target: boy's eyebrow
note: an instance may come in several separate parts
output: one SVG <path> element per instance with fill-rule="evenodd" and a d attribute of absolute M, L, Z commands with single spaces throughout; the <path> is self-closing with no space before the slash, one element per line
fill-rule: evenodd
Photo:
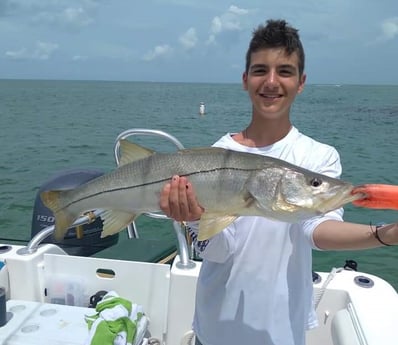
<path fill-rule="evenodd" d="M 266 66 L 266 64 L 255 64 L 250 66 L 250 70 L 258 68 L 265 68 Z"/>
<path fill-rule="evenodd" d="M 277 67 L 282 68 L 286 68 L 293 69 L 297 69 L 297 67 L 295 65 L 291 64 L 284 64 Z"/>

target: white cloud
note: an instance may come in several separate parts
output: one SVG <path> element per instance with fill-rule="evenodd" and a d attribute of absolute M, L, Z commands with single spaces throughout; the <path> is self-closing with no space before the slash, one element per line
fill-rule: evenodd
<path fill-rule="evenodd" d="M 249 13 L 250 12 L 246 9 L 242 9 L 237 7 L 238 6 L 232 5 L 231 5 L 228 11 L 237 15 L 245 15 Z"/>
<path fill-rule="evenodd" d="M 385 43 L 388 41 L 392 40 L 396 37 L 398 37 L 398 17 L 394 17 L 383 20 L 380 25 L 381 30 L 381 34 L 374 39 L 367 42 L 366 46 L 371 46 Z"/>
<path fill-rule="evenodd" d="M 169 45 L 165 44 L 166 45 L 159 45 L 147 53 L 143 56 L 143 60 L 147 61 L 151 61 L 157 58 L 171 55 L 173 50 Z"/>
<path fill-rule="evenodd" d="M 36 49 L 35 49 L 33 54 L 33 58 L 41 60 L 47 60 L 50 58 L 54 51 L 58 50 L 59 45 L 55 43 L 47 42 L 43 42 L 39 41 L 36 45 Z"/>
<path fill-rule="evenodd" d="M 46 60 L 50 59 L 53 53 L 58 49 L 59 45 L 55 43 L 38 41 L 33 49 L 29 50 L 24 47 L 18 50 L 14 51 L 6 51 L 5 56 L 11 59 L 36 60 Z"/>
<path fill-rule="evenodd" d="M 391 40 L 398 36 L 398 17 L 392 17 L 394 18 L 390 18 L 383 21 L 381 25 L 382 27 L 383 36 L 385 40 Z"/>
<path fill-rule="evenodd" d="M 238 31 L 242 29 L 240 21 L 241 17 L 249 13 L 249 11 L 245 9 L 238 8 L 237 6 L 232 5 L 225 13 L 220 16 L 213 17 L 211 28 L 211 33 L 216 34 L 225 31 Z"/>
<path fill-rule="evenodd" d="M 72 57 L 72 61 L 85 61 L 89 58 L 87 56 L 77 55 L 76 55 Z"/>
<path fill-rule="evenodd" d="M 17 60 L 22 59 L 27 59 L 28 57 L 28 53 L 26 48 L 21 48 L 21 49 L 14 51 L 7 51 L 5 52 L 5 56 L 11 59 Z"/>
<path fill-rule="evenodd" d="M 195 47 L 198 41 L 198 40 L 195 28 L 190 27 L 184 34 L 183 34 L 179 37 L 179 41 L 185 49 L 191 49 Z"/>
<path fill-rule="evenodd" d="M 0 16 L 7 18 L 11 16 L 23 19 L 24 24 L 48 26 L 56 26 L 76 30 L 87 26 L 93 23 L 99 7 L 100 0 L 0 0 Z"/>
<path fill-rule="evenodd" d="M 65 8 L 61 15 L 61 19 L 67 24 L 75 25 L 80 26 L 86 26 L 92 23 L 93 19 L 87 14 L 86 10 L 81 7 L 77 7 L 79 8 Z"/>
<path fill-rule="evenodd" d="M 212 19 L 210 29 L 210 35 L 207 41 L 207 44 L 215 44 L 216 40 L 216 36 L 224 32 L 228 32 L 239 31 L 243 30 L 242 18 L 248 14 L 249 14 L 249 10 L 240 8 L 234 5 L 231 5 L 226 12 L 219 16 L 216 16 Z"/>
<path fill-rule="evenodd" d="M 58 26 L 76 30 L 87 26 L 93 23 L 93 19 L 88 11 L 82 7 L 68 7 L 58 10 L 60 11 L 41 11 L 31 18 L 33 23 L 54 26 Z"/>

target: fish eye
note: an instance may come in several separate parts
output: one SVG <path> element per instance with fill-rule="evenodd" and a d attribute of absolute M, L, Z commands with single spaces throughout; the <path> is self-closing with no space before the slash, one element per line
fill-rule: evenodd
<path fill-rule="evenodd" d="M 323 183 L 321 179 L 316 177 L 312 179 L 311 178 L 310 185 L 313 187 L 319 187 Z"/>

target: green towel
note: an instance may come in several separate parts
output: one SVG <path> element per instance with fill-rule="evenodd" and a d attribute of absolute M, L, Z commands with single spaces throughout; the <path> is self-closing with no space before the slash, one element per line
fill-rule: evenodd
<path fill-rule="evenodd" d="M 88 325 L 89 331 L 89 336 L 86 345 L 132 345 L 135 339 L 137 330 L 137 324 L 143 313 L 138 311 L 136 304 L 132 314 L 132 302 L 120 297 L 113 291 L 106 294 L 96 307 L 96 314 L 90 316 L 86 316 L 85 320 Z"/>

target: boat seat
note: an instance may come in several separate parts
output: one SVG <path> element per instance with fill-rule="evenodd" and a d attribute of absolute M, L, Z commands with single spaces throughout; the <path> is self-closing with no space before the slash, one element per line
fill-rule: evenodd
<path fill-rule="evenodd" d="M 165 239 L 159 240 L 138 238 L 140 239 L 119 239 L 118 244 L 107 248 L 92 255 L 92 257 L 110 259 L 145 262 L 156 263 L 168 263 L 173 260 L 177 253 L 175 240 L 171 239 Z"/>
<path fill-rule="evenodd" d="M 331 332 L 333 343 L 333 345 L 363 345 L 359 338 L 349 311 L 347 309 L 343 309 L 338 311 L 333 318 L 331 326 Z"/>

